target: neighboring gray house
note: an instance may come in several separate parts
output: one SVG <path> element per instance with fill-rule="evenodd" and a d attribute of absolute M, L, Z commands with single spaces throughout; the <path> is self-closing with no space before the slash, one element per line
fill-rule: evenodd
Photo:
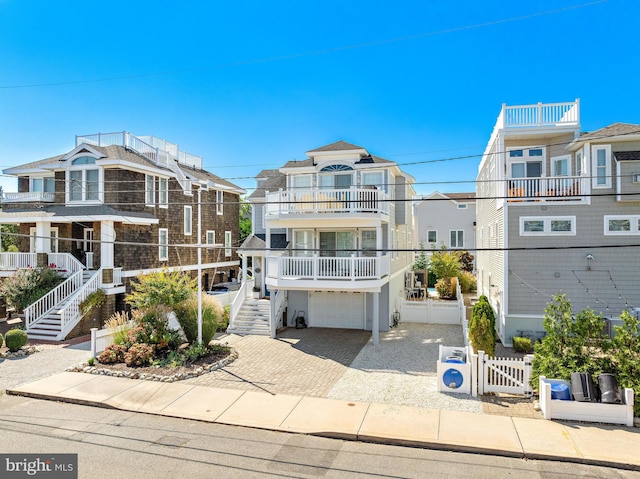
<path fill-rule="evenodd" d="M 640 244 L 640 125 L 618 123 L 588 134 L 580 135 L 579 100 L 574 102 L 517 106 L 503 106 L 479 168 L 477 187 L 477 252 L 478 293 L 487 295 L 496 312 L 498 332 L 503 344 L 510 345 L 514 335 L 542 332 L 544 309 L 555 293 L 566 293 L 576 311 L 589 307 L 607 317 L 616 318 L 624 309 L 640 307 L 640 256 L 636 245 Z"/>
<path fill-rule="evenodd" d="M 370 330 L 376 344 L 379 331 L 387 331 L 391 324 L 397 298 L 402 297 L 406 272 L 410 270 L 413 260 L 411 252 L 413 223 L 411 201 L 414 195 L 413 178 L 401 170 L 396 163 L 370 154 L 366 149 L 343 141 L 339 141 L 307 152 L 308 159 L 289 162 L 277 170 L 263 170 L 257 177 L 257 190 L 248 198 L 252 204 L 253 234 L 246 239 L 239 251 L 246 269 L 247 257 L 253 257 L 255 283 L 260 296 L 270 295 L 270 301 L 250 300 L 244 282 L 236 301 L 232 304 L 230 330 L 238 333 L 269 334 L 274 338 L 278 327 L 294 324 L 296 318 L 304 311 L 307 326 Z"/>
<path fill-rule="evenodd" d="M 440 248 L 443 244 L 446 248 L 468 250 L 475 255 L 475 232 L 476 210 L 475 192 L 455 193 L 445 193 L 435 192 L 427 196 L 423 197 L 421 201 L 415 205 L 414 216 L 416 227 L 415 241 L 418 248 L 422 243 L 427 250 L 434 248 Z"/>

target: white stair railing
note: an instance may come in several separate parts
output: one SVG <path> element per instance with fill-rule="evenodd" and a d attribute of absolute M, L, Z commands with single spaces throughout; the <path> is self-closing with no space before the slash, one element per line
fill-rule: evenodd
<path fill-rule="evenodd" d="M 62 283 L 38 300 L 29 306 L 24 310 L 25 318 L 25 324 L 27 329 L 37 322 L 82 286 L 82 269 L 73 274 Z"/>
<path fill-rule="evenodd" d="M 242 307 L 247 295 L 247 291 L 251 288 L 252 290 L 255 280 L 249 281 L 243 281 L 239 290 L 236 296 L 231 304 L 230 311 L 230 318 L 229 323 L 228 330 L 233 328 L 234 321 Z"/>
<path fill-rule="evenodd" d="M 68 253 L 49 253 L 48 258 L 49 266 L 53 267 L 59 270 L 68 272 L 72 274 L 84 269 L 84 265 L 72 255 Z"/>
<path fill-rule="evenodd" d="M 279 320 L 281 318 L 285 308 L 287 307 L 287 290 L 278 290 L 276 293 L 273 308 L 270 312 L 269 325 L 270 323 L 270 334 L 271 338 L 276 338 L 276 332 Z"/>
<path fill-rule="evenodd" d="M 81 319 L 80 304 L 92 293 L 98 290 L 102 285 L 102 268 L 100 268 L 89 278 L 90 279 L 70 297 L 63 308 L 58 311 L 61 318 L 61 332 L 60 339 L 63 339 Z"/>

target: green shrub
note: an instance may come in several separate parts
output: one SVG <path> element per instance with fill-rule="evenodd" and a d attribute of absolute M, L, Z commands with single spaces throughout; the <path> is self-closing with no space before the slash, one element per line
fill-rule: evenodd
<path fill-rule="evenodd" d="M 153 345 L 156 351 L 160 352 L 167 349 L 176 347 L 180 345 L 182 341 L 178 334 L 169 328 L 168 323 L 168 310 L 160 306 L 155 306 L 142 311 L 142 314 L 137 314 L 135 320 L 138 325 L 127 333 L 127 339 L 124 344 L 129 346 L 136 343 L 143 343 Z"/>
<path fill-rule="evenodd" d="M 231 306 L 227 305 L 223 307 L 223 311 L 222 316 L 218 325 L 216 329 L 219 332 L 224 332 L 228 328 L 230 319 L 230 312 Z"/>
<path fill-rule="evenodd" d="M 127 296 L 126 301 L 135 309 L 143 309 L 160 305 L 170 308 L 194 295 L 197 285 L 196 281 L 182 271 L 172 271 L 164 270 L 145 274 L 138 275 L 131 285 L 133 292 Z"/>
<path fill-rule="evenodd" d="M 435 288 L 440 298 L 445 299 L 450 299 L 455 298 L 455 293 L 451 283 L 450 278 L 443 278 L 436 282 Z"/>
<path fill-rule="evenodd" d="M 208 348 L 203 344 L 194 343 L 184 350 L 184 354 L 187 360 L 191 362 L 195 361 L 207 355 L 209 352 Z"/>
<path fill-rule="evenodd" d="M 28 337 L 26 331 L 19 329 L 12 329 L 7 332 L 5 336 L 5 342 L 8 349 L 12 352 L 16 352 L 27 343 Z"/>
<path fill-rule="evenodd" d="M 532 342 L 530 338 L 523 337 L 519 337 L 515 336 L 517 337 L 513 337 L 513 347 L 516 352 L 523 353 L 527 354 L 533 352 L 533 347 Z"/>
<path fill-rule="evenodd" d="M 614 327 L 615 335 L 612 342 L 613 371 L 615 374 L 619 386 L 623 388 L 633 388 L 635 398 L 634 405 L 634 412 L 635 416 L 640 416 L 640 348 L 639 323 L 638 319 L 627 311 L 623 311 L 620 317 L 623 321 L 623 325 Z"/>
<path fill-rule="evenodd" d="M 547 334 L 536 346 L 536 353 L 533 361 L 532 380 L 531 385 L 537 389 L 539 376 L 569 380 L 572 372 L 586 372 L 596 376 L 603 372 L 613 372 L 611 352 L 611 342 L 608 336 L 604 334 L 605 324 L 604 318 L 588 308 L 574 315 L 570 302 L 565 295 L 556 295 L 545 309 L 544 326 Z"/>
<path fill-rule="evenodd" d="M 469 338 L 475 352 L 482 350 L 490 356 L 494 356 L 495 352 L 496 335 L 495 328 L 495 316 L 486 296 L 482 295 L 479 299 L 478 303 L 473 307 L 471 317 L 469 321 Z"/>
<path fill-rule="evenodd" d="M 202 341 L 205 346 L 212 340 L 218 326 L 222 322 L 223 311 L 219 303 L 214 297 L 204 294 L 202 297 Z M 197 298 L 193 297 L 176 305 L 174 311 L 189 343 L 195 343 L 198 339 L 198 326 L 197 322 L 198 314 L 198 305 Z"/>
<path fill-rule="evenodd" d="M 472 311 L 472 318 L 475 316 L 479 317 L 483 314 L 485 314 L 489 320 L 491 324 L 491 330 L 493 335 L 494 343 L 497 339 L 497 333 L 495 329 L 495 315 L 492 307 L 486 295 L 482 295 L 478 298 L 478 302 L 473 306 Z"/>
<path fill-rule="evenodd" d="M 0 334 L 0 349 L 3 345 L 3 337 L 1 333 Z"/>
<path fill-rule="evenodd" d="M 132 367 L 137 367 L 150 365 L 154 358 L 154 348 L 150 344 L 133 344 L 124 355 L 124 361 L 127 366 Z"/>
<path fill-rule="evenodd" d="M 80 303 L 79 307 L 82 314 L 84 316 L 88 315 L 92 310 L 99 308 L 103 305 L 106 297 L 104 290 L 98 289 L 91 293 Z"/>
<path fill-rule="evenodd" d="M 106 364 L 119 363 L 124 362 L 124 356 L 127 351 L 127 347 L 123 345 L 117 344 L 110 344 L 99 356 L 98 354 L 97 360 L 101 363 Z"/>
<path fill-rule="evenodd" d="M 95 358 L 91 357 L 90 357 L 87 362 L 88 366 L 94 366 L 95 362 Z"/>
<path fill-rule="evenodd" d="M 127 335 L 131 325 L 128 314 L 125 312 L 119 312 L 114 313 L 105 323 L 105 327 L 110 330 L 113 334 L 113 342 L 116 344 L 125 344 L 127 339 Z"/>
<path fill-rule="evenodd" d="M 473 273 L 466 271 L 461 271 L 458 276 L 458 280 L 461 288 L 461 292 L 465 294 L 475 292 L 477 288 L 477 279 Z"/>
<path fill-rule="evenodd" d="M 0 296 L 4 297 L 8 305 L 20 311 L 32 304 L 64 281 L 64 277 L 56 270 L 49 267 L 33 268 L 20 269 L 11 277 L 5 279 L 0 286 Z"/>

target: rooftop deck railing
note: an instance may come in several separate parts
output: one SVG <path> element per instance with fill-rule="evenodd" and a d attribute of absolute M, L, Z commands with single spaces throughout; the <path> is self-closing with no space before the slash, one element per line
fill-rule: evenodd
<path fill-rule="evenodd" d="M 498 118 L 497 125 L 500 128 L 543 127 L 541 126 L 570 126 L 579 125 L 580 118 L 579 113 L 579 100 L 577 99 L 573 102 L 566 102 L 556 103 L 509 106 L 503 104 L 501 112 Z"/>

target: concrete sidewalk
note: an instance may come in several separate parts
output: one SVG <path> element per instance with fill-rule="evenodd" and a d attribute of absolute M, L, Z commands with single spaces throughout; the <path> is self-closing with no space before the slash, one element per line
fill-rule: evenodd
<path fill-rule="evenodd" d="M 358 402 L 215 388 L 195 385 L 141 381 L 104 376 L 64 372 L 7 390 L 8 394 L 60 401 L 225 424 L 344 439 L 536 459 L 557 460 L 640 470 L 640 430 L 631 428 L 556 422 L 525 418 L 493 416 L 474 413 L 363 402 Z"/>

